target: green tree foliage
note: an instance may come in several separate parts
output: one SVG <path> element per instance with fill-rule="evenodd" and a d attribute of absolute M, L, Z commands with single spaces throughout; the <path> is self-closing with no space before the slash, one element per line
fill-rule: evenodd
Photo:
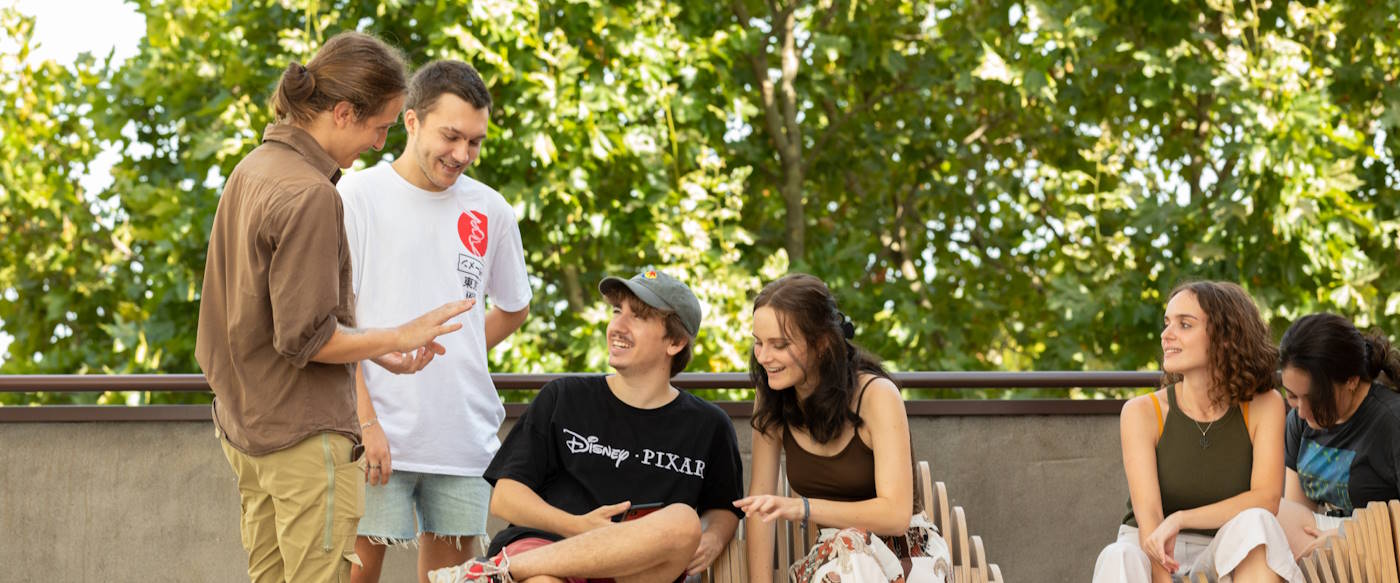
<path fill-rule="evenodd" d="M 149 346 L 130 339 L 118 340 L 109 333 L 132 313 L 123 295 L 130 291 L 118 273 L 125 258 L 109 208 L 111 195 L 87 192 L 77 183 L 101 148 L 92 135 L 96 124 L 85 94 L 102 82 L 102 67 L 89 56 L 68 67 L 51 62 L 36 63 L 31 60 L 33 20 L 10 9 L 0 9 L 0 144 L 0 318 L 4 323 L 4 332 L 13 338 L 3 368 L 6 373 L 65 372 L 101 372 L 113 359 L 144 358 Z"/>
<path fill-rule="evenodd" d="M 137 56 L 117 66 L 89 59 L 67 67 L 27 59 L 29 21 L 5 11 L 7 45 L 0 70 L 0 209 L 5 263 L 0 269 L 0 319 L 13 340 L 3 372 L 190 372 L 204 248 L 223 178 L 257 142 L 269 116 L 265 102 L 287 60 L 307 60 L 322 40 L 347 27 L 374 33 L 403 48 L 412 63 L 459 57 L 481 69 L 496 99 L 491 136 L 473 175 L 500 190 L 519 212 L 537 295 L 527 327 L 492 357 L 497 371 L 604 370 L 601 334 L 607 315 L 594 290 L 598 279 L 652 264 L 677 271 L 694 284 L 708 309 L 693 371 L 731 371 L 747 366 L 748 302 L 762 284 L 793 268 L 826 278 L 858 326 L 858 340 L 902 370 L 1136 369 L 1155 366 L 1163 295 L 1184 278 L 1238 280 L 1258 298 L 1277 334 L 1298 314 L 1327 309 L 1400 333 L 1400 209 L 1395 158 L 1400 111 L 1400 2 L 1051 1 L 1023 2 L 798 0 L 491 2 L 138 0 L 148 31 Z M 112 187 L 86 193 L 75 182 L 102 146 L 119 152 Z M 402 149 L 402 131 L 361 162 L 371 164 Z"/>

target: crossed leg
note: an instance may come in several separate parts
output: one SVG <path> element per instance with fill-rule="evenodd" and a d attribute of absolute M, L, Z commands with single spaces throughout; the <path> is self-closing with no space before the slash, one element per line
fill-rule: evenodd
<path fill-rule="evenodd" d="M 562 583 L 562 577 L 591 578 L 614 578 L 620 583 L 671 583 L 684 571 L 698 546 L 701 532 L 700 520 L 693 509 L 683 504 L 674 504 L 636 520 L 610 525 L 510 557 L 509 569 L 513 578 L 522 583 Z"/>

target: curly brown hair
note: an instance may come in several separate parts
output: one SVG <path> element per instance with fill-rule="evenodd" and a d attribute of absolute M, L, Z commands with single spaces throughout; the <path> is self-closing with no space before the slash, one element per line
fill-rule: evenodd
<path fill-rule="evenodd" d="M 1192 292 L 1205 314 L 1210 348 L 1208 359 L 1211 381 L 1210 398 L 1213 403 L 1232 406 L 1252 400 L 1254 396 L 1275 389 L 1278 351 L 1254 301 L 1242 287 L 1230 282 L 1198 281 L 1180 284 L 1168 295 L 1168 300 L 1185 291 Z M 1163 375 L 1162 386 L 1166 387 L 1181 381 L 1182 374 L 1167 373 Z"/>

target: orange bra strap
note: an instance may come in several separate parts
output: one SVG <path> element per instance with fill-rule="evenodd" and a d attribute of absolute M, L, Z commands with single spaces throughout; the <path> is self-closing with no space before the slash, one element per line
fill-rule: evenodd
<path fill-rule="evenodd" d="M 1149 395 L 1153 403 L 1159 430 L 1159 438 L 1163 432 L 1163 428 L 1162 413 L 1159 400 L 1154 392 Z"/>

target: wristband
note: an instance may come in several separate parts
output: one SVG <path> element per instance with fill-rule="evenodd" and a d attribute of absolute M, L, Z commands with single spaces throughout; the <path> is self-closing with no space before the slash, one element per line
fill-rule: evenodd
<path fill-rule="evenodd" d="M 802 521 L 804 530 L 807 529 L 810 515 L 810 503 L 808 497 L 801 497 L 803 505 L 803 514 Z"/>
<path fill-rule="evenodd" d="M 372 418 L 370 420 L 360 424 L 360 428 L 363 430 L 368 428 L 377 424 L 377 418 Z"/>

